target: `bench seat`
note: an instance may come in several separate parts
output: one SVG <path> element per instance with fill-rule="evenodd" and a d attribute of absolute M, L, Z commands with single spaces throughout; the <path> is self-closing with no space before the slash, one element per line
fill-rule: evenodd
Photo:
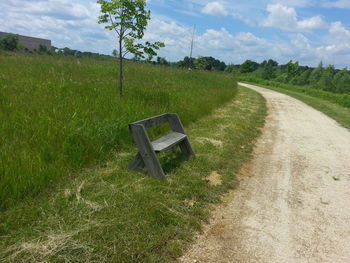
<path fill-rule="evenodd" d="M 187 138 L 186 134 L 184 134 L 176 132 L 173 132 L 156 140 L 152 142 L 151 143 L 155 152 L 161 152 L 166 151 L 170 149 L 177 144 Z"/>
<path fill-rule="evenodd" d="M 145 167 L 150 176 L 157 179 L 166 179 L 166 176 L 163 170 L 160 162 L 157 156 L 157 153 L 171 150 L 178 146 L 185 157 L 195 156 L 194 152 L 178 115 L 173 113 L 167 113 L 135 122 L 129 124 L 129 128 L 133 138 L 139 150 L 139 151 L 134 158 L 129 164 L 129 168 L 134 171 L 141 172 Z M 170 133 L 151 142 L 146 130 L 163 124 L 168 123 L 171 130 Z"/>

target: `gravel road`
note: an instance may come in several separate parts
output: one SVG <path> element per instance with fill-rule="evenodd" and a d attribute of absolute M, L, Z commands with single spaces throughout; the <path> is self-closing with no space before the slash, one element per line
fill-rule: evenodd
<path fill-rule="evenodd" d="M 187 253 L 178 261 L 203 263 L 216 262 L 274 262 L 278 263 L 297 262 L 339 262 L 350 263 L 350 132 L 325 115 L 295 99 L 271 90 L 245 84 L 240 85 L 256 90 L 266 98 L 269 112 L 262 135 L 258 141 L 251 162 L 243 167 L 239 176 L 240 183 L 238 188 L 223 198 L 223 203 L 213 210 L 213 218 Z"/>

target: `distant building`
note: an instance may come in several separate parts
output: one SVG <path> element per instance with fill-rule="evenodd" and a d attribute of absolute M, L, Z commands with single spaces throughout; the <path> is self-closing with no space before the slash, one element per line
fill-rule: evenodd
<path fill-rule="evenodd" d="M 23 46 L 29 50 L 33 51 L 34 50 L 39 50 L 40 45 L 45 46 L 49 51 L 51 48 L 51 40 L 42 39 L 40 38 L 31 37 L 19 35 L 18 34 L 19 40 L 23 45 Z M 5 36 L 10 33 L 0 32 L 0 39 L 5 37 Z"/>

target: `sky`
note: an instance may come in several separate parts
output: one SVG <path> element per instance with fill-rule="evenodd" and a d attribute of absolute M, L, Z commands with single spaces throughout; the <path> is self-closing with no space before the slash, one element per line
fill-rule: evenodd
<path fill-rule="evenodd" d="M 196 26 L 193 56 L 212 56 L 230 64 L 240 64 L 249 59 L 259 62 L 272 58 L 280 63 L 286 63 L 290 60 L 297 61 L 302 65 L 317 66 L 321 60 L 326 65 L 331 64 L 339 68 L 350 67 L 350 0 L 219 0 L 215 1 L 205 0 L 147 0 L 147 8 L 151 10 L 151 19 L 144 37 L 144 41 L 163 41 L 166 46 L 157 54 L 171 61 L 177 61 L 190 54 L 191 37 L 194 25 Z M 67 47 L 80 50 L 109 54 L 117 47 L 117 38 L 114 32 L 105 29 L 103 25 L 97 23 L 100 10 L 99 4 L 92 0 L 0 0 L 0 31 L 8 32 L 30 36 L 51 39 L 56 47 Z"/>

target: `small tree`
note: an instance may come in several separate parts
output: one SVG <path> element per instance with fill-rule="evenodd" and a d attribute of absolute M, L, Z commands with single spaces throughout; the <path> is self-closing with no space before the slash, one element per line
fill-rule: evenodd
<path fill-rule="evenodd" d="M 295 77 L 299 74 L 300 71 L 299 62 L 294 62 L 291 60 L 286 64 L 287 70 L 287 81 L 289 82 Z"/>
<path fill-rule="evenodd" d="M 164 46 L 164 43 L 160 42 L 151 43 L 147 41 L 144 45 L 137 41 L 142 39 L 149 20 L 150 20 L 150 11 L 145 9 L 146 4 L 146 0 L 100 0 L 96 1 L 101 5 L 101 11 L 102 15 L 99 18 L 98 23 L 110 23 L 104 28 L 116 31 L 118 38 L 120 71 L 119 74 L 119 95 L 122 96 L 123 88 L 123 60 L 128 53 L 134 54 L 136 58 L 145 58 L 144 53 L 151 57 L 158 55 L 155 51 Z"/>
<path fill-rule="evenodd" d="M 115 48 L 112 52 L 113 57 L 117 58 L 118 56 L 118 52 Z"/>
<path fill-rule="evenodd" d="M 46 46 L 40 44 L 39 47 L 39 52 L 44 53 L 46 53 L 48 50 Z"/>
<path fill-rule="evenodd" d="M 165 59 L 167 58 L 161 57 L 157 57 L 157 60 L 156 64 L 163 65 L 169 65 L 170 63 Z"/>
<path fill-rule="evenodd" d="M 334 77 L 334 81 L 336 88 L 336 92 L 341 93 L 350 93 L 350 75 L 349 71 L 345 68 L 337 73 L 336 74 Z"/>
<path fill-rule="evenodd" d="M 240 72 L 243 73 L 249 73 L 253 72 L 258 69 L 259 65 L 259 64 L 255 62 L 250 60 L 246 60 L 240 67 Z"/>
<path fill-rule="evenodd" d="M 270 80 L 276 77 L 275 72 L 275 68 L 277 67 L 274 67 L 270 64 L 266 63 L 262 71 L 261 76 L 262 78 L 266 80 Z"/>

